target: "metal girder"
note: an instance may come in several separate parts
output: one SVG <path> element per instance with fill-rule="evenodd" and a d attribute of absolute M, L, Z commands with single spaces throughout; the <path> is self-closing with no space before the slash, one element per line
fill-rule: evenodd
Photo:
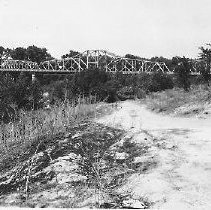
<path fill-rule="evenodd" d="M 11 71 L 46 72 L 55 72 L 70 73 L 74 73 L 82 71 L 89 68 L 96 67 L 112 73 L 118 72 L 122 72 L 124 74 L 128 74 L 139 73 L 143 72 L 148 73 L 156 72 L 160 71 L 164 73 L 171 74 L 175 72 L 171 71 L 164 62 L 153 62 L 148 60 L 142 59 L 132 59 L 119 56 L 113 53 L 111 53 L 105 50 L 88 50 L 84 52 L 72 57 L 63 59 L 56 59 L 42 62 L 39 65 L 35 62 L 18 60 L 6 59 L 2 59 L 0 65 L 0 71 Z M 199 61 L 195 60 L 196 61 L 192 61 L 192 65 L 191 72 L 193 74 L 199 74 Z"/>

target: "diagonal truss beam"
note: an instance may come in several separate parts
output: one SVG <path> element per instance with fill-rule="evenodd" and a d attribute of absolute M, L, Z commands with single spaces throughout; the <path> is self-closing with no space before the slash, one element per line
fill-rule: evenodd
<path fill-rule="evenodd" d="M 105 50 L 88 50 L 84 52 L 73 57 L 62 59 L 56 59 L 42 62 L 38 65 L 36 62 L 17 60 L 5 59 L 1 60 L 0 65 L 0 71 L 10 71 L 47 72 L 55 72 L 74 73 L 82 71 L 86 69 L 93 68 L 99 68 L 111 73 L 120 72 L 124 74 L 128 74 L 139 73 L 143 72 L 148 73 L 156 72 L 160 71 L 164 73 L 171 74 L 175 72 L 169 69 L 164 62 L 153 62 L 149 60 L 141 59 L 131 59 L 119 56 L 113 53 L 111 53 Z M 192 61 L 192 65 L 191 74 L 199 74 L 199 61 Z"/>

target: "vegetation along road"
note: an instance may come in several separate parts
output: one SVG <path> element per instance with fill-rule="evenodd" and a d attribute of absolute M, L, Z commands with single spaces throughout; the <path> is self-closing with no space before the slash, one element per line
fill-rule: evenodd
<path fill-rule="evenodd" d="M 119 104 L 117 111 L 98 120 L 101 123 L 126 130 L 128 135 L 132 137 L 133 141 L 142 143 L 145 138 L 145 144 L 151 145 L 148 153 L 136 160 L 142 162 L 151 162 L 153 166 L 144 173 L 134 174 L 129 179 L 126 185 L 122 188 L 122 192 L 126 191 L 130 191 L 133 196 L 147 199 L 153 204 L 151 208 L 162 209 L 211 209 L 211 205 L 210 201 L 211 195 L 211 165 L 210 161 L 211 155 L 211 131 L 210 129 L 211 119 L 202 119 L 194 117 L 189 118 L 185 118 L 159 115 L 147 110 L 144 105 L 141 105 L 134 101 L 126 101 Z"/>

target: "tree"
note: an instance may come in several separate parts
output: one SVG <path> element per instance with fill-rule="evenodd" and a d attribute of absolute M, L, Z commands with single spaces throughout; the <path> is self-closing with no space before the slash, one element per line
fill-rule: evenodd
<path fill-rule="evenodd" d="M 30 109 L 35 110 L 41 107 L 42 107 L 42 103 L 41 101 L 43 92 L 41 88 L 40 83 L 36 80 L 30 85 L 29 90 L 30 91 L 29 104 L 30 105 L 29 108 L 32 108 Z"/>
<path fill-rule="evenodd" d="M 139 59 L 146 60 L 146 58 L 142 58 L 142 57 L 130 54 L 127 54 L 123 57 L 131 59 Z"/>
<path fill-rule="evenodd" d="M 5 47 L 0 46 L 0 60 L 3 54 L 5 49 L 3 48 Z"/>
<path fill-rule="evenodd" d="M 199 48 L 202 51 L 199 53 L 199 57 L 202 62 L 200 65 L 200 71 L 204 80 L 209 87 L 210 74 L 211 66 L 211 44 L 207 44 L 208 47 L 207 48 L 203 47 L 203 46 Z"/>
<path fill-rule="evenodd" d="M 76 56 L 76 55 L 80 54 L 80 53 L 76 51 L 70 50 L 69 53 L 66 54 L 61 56 L 62 59 Z"/>
<path fill-rule="evenodd" d="M 26 60 L 27 58 L 27 52 L 26 48 L 19 47 L 17 48 L 12 50 L 11 55 L 11 57 L 15 60 Z"/>
<path fill-rule="evenodd" d="M 62 81 L 58 81 L 54 82 L 52 89 L 52 99 L 53 103 L 55 101 L 64 101 L 65 99 L 66 83 L 65 85 L 66 81 L 64 80 Z"/>
<path fill-rule="evenodd" d="M 1 73 L 0 78 L 0 122 L 8 123 L 9 122 L 13 119 L 15 118 L 15 112 L 16 114 L 15 107 L 13 97 L 14 85 L 15 87 L 14 81 L 10 75 L 9 74 L 5 74 L 7 75 Z"/>
<path fill-rule="evenodd" d="M 53 57 L 48 53 L 46 48 L 40 48 L 33 45 L 34 46 L 30 46 L 26 49 L 27 59 L 28 60 L 35 62 L 39 63 L 38 64 L 44 61 L 53 59 Z"/>
<path fill-rule="evenodd" d="M 103 86 L 103 90 L 107 96 L 107 102 L 112 103 L 118 100 L 117 91 L 122 87 L 121 83 L 116 79 L 114 78 L 112 79 L 107 81 Z"/>
<path fill-rule="evenodd" d="M 152 57 L 150 60 L 153 62 L 161 62 L 165 63 L 167 67 L 171 69 L 173 67 L 172 64 L 172 60 L 167 58 L 162 57 L 162 56 L 159 57 L 155 56 L 157 57 Z"/>
<path fill-rule="evenodd" d="M 69 90 L 71 90 L 72 96 L 76 96 L 81 94 L 86 96 L 90 94 L 92 95 L 96 95 L 98 99 L 103 99 L 107 96 L 103 86 L 110 78 L 109 74 L 102 70 L 95 68 L 92 68 L 85 70 L 78 73 L 74 75 L 67 85 Z"/>
<path fill-rule="evenodd" d="M 125 58 L 133 59 L 137 59 L 137 56 L 131 54 L 127 54 L 126 53 Z"/>
<path fill-rule="evenodd" d="M 187 58 L 183 57 L 184 58 L 178 58 L 178 62 L 176 67 L 175 69 L 177 84 L 178 82 L 179 87 L 181 87 L 186 91 L 188 91 L 190 87 L 190 71 L 191 67 L 189 62 Z"/>
<path fill-rule="evenodd" d="M 8 48 L 6 48 L 0 47 L 0 58 L 2 58 L 7 59 L 11 57 L 11 55 L 12 49 Z"/>
<path fill-rule="evenodd" d="M 27 76 L 22 72 L 17 79 L 15 83 L 15 87 L 13 93 L 12 92 L 13 98 L 13 99 L 18 108 L 18 109 L 25 108 L 27 103 L 28 103 L 29 99 L 28 100 L 30 93 L 29 87 L 31 82 Z"/>
<path fill-rule="evenodd" d="M 2 47 L 0 47 L 0 56 L 1 58 L 3 54 L 6 58 L 10 57 L 15 60 L 26 60 L 36 62 L 39 64 L 39 63 L 44 61 L 53 59 L 53 57 L 48 53 L 46 48 L 40 48 L 33 45 L 26 48 L 20 47 L 14 48 L 16 49 L 8 49 L 10 48 L 5 49 Z"/>

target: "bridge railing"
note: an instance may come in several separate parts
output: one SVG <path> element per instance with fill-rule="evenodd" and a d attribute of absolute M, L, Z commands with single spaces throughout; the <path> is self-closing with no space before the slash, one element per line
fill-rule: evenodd
<path fill-rule="evenodd" d="M 34 70 L 39 69 L 39 65 L 35 62 L 27 61 L 17 60 L 7 59 L 9 60 L 3 59 L 5 60 L 1 60 L 0 65 L 0 69 L 3 70 L 7 70 L 7 69 L 12 71 L 13 70 L 15 71 L 20 70 Z"/>

